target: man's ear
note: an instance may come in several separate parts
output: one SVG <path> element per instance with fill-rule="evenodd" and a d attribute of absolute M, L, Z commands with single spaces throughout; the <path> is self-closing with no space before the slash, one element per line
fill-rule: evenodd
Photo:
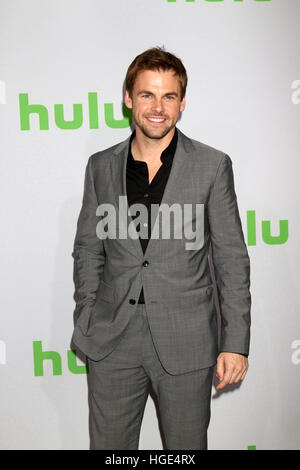
<path fill-rule="evenodd" d="M 184 97 L 181 102 L 180 105 L 180 112 L 183 112 L 185 108 L 186 104 L 186 98 Z"/>
<path fill-rule="evenodd" d="M 132 100 L 129 94 L 128 90 L 126 90 L 125 93 L 125 99 L 124 99 L 126 107 L 130 109 L 132 109 Z"/>

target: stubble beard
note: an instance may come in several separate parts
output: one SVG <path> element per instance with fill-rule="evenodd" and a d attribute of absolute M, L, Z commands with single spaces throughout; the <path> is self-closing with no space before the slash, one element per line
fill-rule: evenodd
<path fill-rule="evenodd" d="M 145 136 L 150 139 L 154 139 L 158 140 L 163 138 L 176 126 L 177 122 L 178 121 L 176 121 L 169 125 L 165 128 L 159 131 L 159 129 L 151 131 L 144 125 L 135 118 L 135 122 L 136 126 L 140 129 Z M 159 117 L 161 116 L 156 116 Z"/>

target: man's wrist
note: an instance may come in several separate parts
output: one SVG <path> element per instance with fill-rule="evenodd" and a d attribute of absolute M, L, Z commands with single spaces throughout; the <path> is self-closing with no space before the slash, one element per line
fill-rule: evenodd
<path fill-rule="evenodd" d="M 248 357 L 248 355 L 243 353 L 238 353 L 240 352 L 236 353 L 238 352 L 229 351 L 231 352 L 227 351 L 222 351 L 219 353 L 226 352 L 233 353 L 242 355 L 246 357 L 247 359 Z"/>

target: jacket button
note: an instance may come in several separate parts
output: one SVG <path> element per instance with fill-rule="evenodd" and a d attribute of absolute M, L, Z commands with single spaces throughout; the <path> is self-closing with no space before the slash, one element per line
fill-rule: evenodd
<path fill-rule="evenodd" d="M 131 299 L 130 298 L 129 303 L 132 305 L 136 304 L 136 300 L 135 299 Z"/>
<path fill-rule="evenodd" d="M 149 261 L 145 260 L 143 263 L 144 268 L 145 267 L 149 266 Z"/>

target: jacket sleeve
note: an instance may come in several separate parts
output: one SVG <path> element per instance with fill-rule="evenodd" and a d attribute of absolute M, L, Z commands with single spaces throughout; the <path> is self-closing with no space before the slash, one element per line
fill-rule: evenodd
<path fill-rule="evenodd" d="M 251 315 L 250 314 L 251 305 L 250 282 L 250 262 L 243 234 L 234 185 L 232 162 L 229 156 L 224 154 L 220 162 L 208 202 L 208 212 L 211 240 L 212 256 L 217 286 L 221 317 L 221 328 L 220 351 L 225 352 L 234 352 L 247 355 L 249 354 Z"/>
<path fill-rule="evenodd" d="M 92 155 L 88 161 L 85 172 L 83 200 L 77 224 L 77 228 L 72 255 L 74 262 L 73 276 L 75 288 L 74 297 L 76 304 L 74 312 L 74 325 L 82 313 L 87 309 L 91 309 L 94 305 L 99 284 L 105 260 L 105 254 L 102 240 L 96 236 L 96 226 L 99 219 L 96 215 L 96 211 L 98 204 L 94 186 L 92 168 Z"/>

